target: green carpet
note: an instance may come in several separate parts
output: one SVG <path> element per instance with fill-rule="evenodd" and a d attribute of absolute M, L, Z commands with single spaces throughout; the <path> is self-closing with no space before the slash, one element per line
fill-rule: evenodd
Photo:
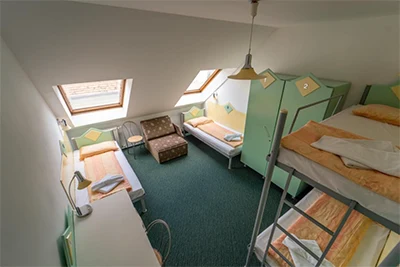
<path fill-rule="evenodd" d="M 247 245 L 249 244 L 262 188 L 263 182 L 260 175 L 249 168 L 244 168 L 238 156 L 234 159 L 232 171 L 227 169 L 228 159 L 192 136 L 185 138 L 189 143 L 189 150 L 188 155 L 159 165 L 146 149 L 136 147 L 137 156 L 136 160 L 124 150 L 125 155 L 132 166 L 146 192 L 146 200 L 148 211 L 141 217 L 146 225 L 154 219 L 163 219 L 169 224 L 172 234 L 172 250 L 166 265 L 171 266 L 243 266 L 247 255 Z M 273 222 L 282 190 L 273 185 L 270 191 L 262 227 L 264 229 Z M 259 266 L 257 259 L 253 255 L 252 264 Z"/>

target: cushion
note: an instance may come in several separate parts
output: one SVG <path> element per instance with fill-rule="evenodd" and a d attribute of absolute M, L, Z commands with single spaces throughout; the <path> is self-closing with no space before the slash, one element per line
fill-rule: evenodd
<path fill-rule="evenodd" d="M 175 133 L 173 134 L 172 134 L 155 139 L 149 141 L 149 145 L 153 151 L 155 151 L 159 153 L 172 149 L 176 148 L 180 146 L 188 144 L 187 143 L 187 141 L 176 133 Z"/>
<path fill-rule="evenodd" d="M 202 117 L 198 117 L 198 118 L 191 119 L 185 122 L 187 123 L 193 126 L 193 127 L 197 127 L 197 126 L 213 122 L 213 120 L 203 116 Z"/>
<path fill-rule="evenodd" d="M 355 109 L 351 112 L 356 115 L 368 118 L 374 120 L 398 126 L 400 126 L 400 109 L 384 105 L 376 104 L 370 104 Z"/>
<path fill-rule="evenodd" d="M 155 118 L 150 120 L 142 121 L 141 124 L 143 131 L 147 138 L 147 140 L 151 140 L 160 137 L 170 134 L 175 133 L 175 129 L 172 123 L 170 118 L 168 116 L 164 116 L 164 117 Z"/>
<path fill-rule="evenodd" d="M 80 150 L 80 159 L 81 161 L 88 157 L 94 156 L 100 154 L 111 151 L 115 151 L 119 150 L 118 146 L 116 145 L 115 141 L 106 141 L 100 143 L 81 147 Z"/>

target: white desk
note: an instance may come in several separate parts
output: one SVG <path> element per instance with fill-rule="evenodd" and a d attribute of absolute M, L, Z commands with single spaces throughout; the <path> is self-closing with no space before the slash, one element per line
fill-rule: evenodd
<path fill-rule="evenodd" d="M 75 219 L 76 251 L 77 266 L 160 266 L 142 225 L 142 221 L 132 204 L 127 192 L 124 190 L 100 200 L 96 201 L 92 204 L 93 208 L 93 213 L 86 217 Z"/>

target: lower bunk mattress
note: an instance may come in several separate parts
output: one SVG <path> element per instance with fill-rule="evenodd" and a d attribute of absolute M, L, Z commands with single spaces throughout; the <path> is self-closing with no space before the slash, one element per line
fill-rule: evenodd
<path fill-rule="evenodd" d="M 118 148 L 120 149 L 114 152 L 119 164 L 120 164 L 121 168 L 130 184 L 132 188 L 129 194 L 130 198 L 134 201 L 139 199 L 145 195 L 145 192 L 139 180 L 126 158 L 121 149 L 122 148 Z M 90 202 L 89 197 L 89 193 L 87 188 L 81 190 L 75 190 L 76 202 L 77 206 L 81 206 Z M 85 170 L 84 161 L 80 161 L 79 150 L 74 150 L 74 167 L 76 171 L 80 171 L 84 177 L 85 175 Z M 117 143 L 115 144 L 119 147 Z"/>
<path fill-rule="evenodd" d="M 375 266 L 379 258 L 381 252 L 385 244 L 386 239 L 389 233 L 389 230 L 373 222 L 367 229 L 349 263 L 348 266 Z M 255 248 L 255 253 L 258 259 L 262 261 L 267 242 L 270 236 L 272 224 L 257 237 Z M 312 191 L 295 205 L 302 210 L 307 210 L 323 193 L 314 188 Z M 280 217 L 278 223 L 287 229 L 298 219 L 301 215 L 291 208 L 287 213 Z M 266 262 L 272 266 L 280 266 L 275 260 L 268 256 L 267 257 Z M 278 228 L 274 231 L 273 240 L 275 240 L 283 234 Z"/>
<path fill-rule="evenodd" d="M 224 155 L 228 157 L 232 157 L 236 156 L 240 154 L 242 150 L 242 145 L 235 147 L 235 148 L 229 145 L 210 135 L 199 129 L 194 127 L 187 123 L 184 123 L 183 126 L 184 130 L 188 132 L 200 140 L 213 148 Z M 227 128 L 230 131 L 237 133 L 239 133 L 238 132 L 231 129 Z M 226 128 L 224 125 L 218 124 L 222 127 Z"/>

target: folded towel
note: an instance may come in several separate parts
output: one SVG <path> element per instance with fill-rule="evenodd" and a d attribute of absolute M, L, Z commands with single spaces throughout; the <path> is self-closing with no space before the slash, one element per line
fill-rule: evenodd
<path fill-rule="evenodd" d="M 369 140 L 346 139 L 342 139 L 347 141 L 349 141 L 347 142 L 358 144 L 367 147 L 385 151 L 390 152 L 397 152 L 399 151 L 397 147 L 393 146 L 393 144 L 389 141 Z M 345 157 L 341 157 L 341 159 L 346 166 L 350 168 L 363 169 L 367 169 L 365 170 L 371 169 L 371 168 L 363 164 L 353 160 Z"/>
<path fill-rule="evenodd" d="M 124 180 L 124 177 L 121 175 L 120 174 L 116 175 L 106 174 L 102 179 L 98 181 L 93 183 L 91 188 L 93 192 L 94 191 L 99 191 L 99 189 L 104 187 L 115 183 L 118 182 L 118 183 Z"/>
<path fill-rule="evenodd" d="M 104 186 L 98 189 L 97 191 L 104 194 L 108 193 L 116 187 L 120 183 L 123 181 L 123 177 L 122 179 L 106 186 Z"/>
<path fill-rule="evenodd" d="M 302 248 L 289 237 L 287 236 L 282 243 L 288 247 L 291 256 L 296 267 L 313 266 L 317 265 L 317 260 L 316 260 Z M 319 257 L 323 254 L 318 244 L 315 240 L 310 240 L 298 239 L 296 236 L 292 234 L 293 236 L 309 249 L 315 254 Z M 327 267 L 335 267 L 329 260 L 324 259 L 320 266 Z"/>
<path fill-rule="evenodd" d="M 234 133 L 236 134 L 226 134 L 224 137 L 225 140 L 228 141 L 240 141 L 242 136 L 242 134 L 238 134 Z"/>
<path fill-rule="evenodd" d="M 329 136 L 322 136 L 318 141 L 311 144 L 311 146 L 334 154 L 347 159 L 351 160 L 351 162 L 346 162 L 351 166 L 352 164 L 356 166 L 366 167 L 393 176 L 400 177 L 400 152 L 390 144 L 383 141 L 376 141 L 366 142 L 369 140 L 362 140 L 365 142 L 361 142 L 354 140 L 342 139 Z"/>

